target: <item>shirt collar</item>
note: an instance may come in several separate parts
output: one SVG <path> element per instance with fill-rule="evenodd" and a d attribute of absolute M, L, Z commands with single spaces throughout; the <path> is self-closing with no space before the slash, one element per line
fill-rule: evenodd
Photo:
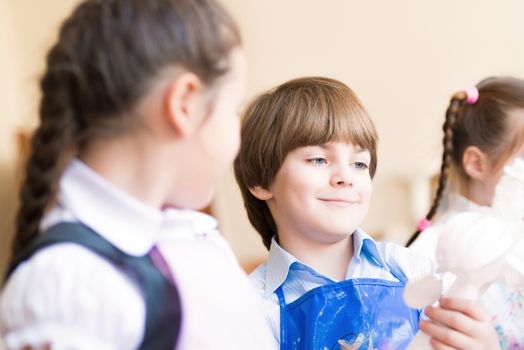
<path fill-rule="evenodd" d="M 382 256 L 379 251 L 376 243 L 373 238 L 360 229 L 358 229 L 353 233 L 354 251 L 354 256 L 362 258 L 364 256 L 370 260 L 374 264 L 382 268 L 387 268 L 387 264 Z"/>
<path fill-rule="evenodd" d="M 492 208 L 485 206 L 480 205 L 474 202 L 459 194 L 449 194 L 449 208 L 448 212 L 455 214 L 459 212 L 469 211 L 483 213 L 481 212 L 490 211 Z"/>
<path fill-rule="evenodd" d="M 284 283 L 293 264 L 297 264 L 306 265 L 297 260 L 295 257 L 283 249 L 276 241 L 274 237 L 271 242 L 268 258 L 266 265 L 266 274 L 265 279 L 266 293 L 271 295 L 280 286 Z M 382 268 L 388 268 L 377 247 L 376 243 L 371 237 L 358 228 L 352 235 L 354 247 L 354 257 L 359 257 L 368 259 L 374 264 Z"/>
<path fill-rule="evenodd" d="M 273 293 L 286 279 L 292 264 L 299 261 L 295 257 L 286 251 L 276 242 L 275 237 L 273 237 L 271 243 L 268 257 L 266 265 L 266 292 L 269 294 Z"/>
<path fill-rule="evenodd" d="M 74 159 L 70 162 L 60 180 L 60 187 L 57 199 L 57 205 L 43 220 L 41 226 L 43 231 L 67 216 L 71 221 L 79 221 L 90 227 L 114 245 L 126 253 L 135 256 L 142 256 L 148 253 L 155 243 L 161 238 L 166 236 L 189 237 L 216 230 L 217 224 L 215 219 L 208 215 L 190 210 L 167 209 L 162 211 L 147 205 L 136 198 L 117 188 L 78 159 Z"/>

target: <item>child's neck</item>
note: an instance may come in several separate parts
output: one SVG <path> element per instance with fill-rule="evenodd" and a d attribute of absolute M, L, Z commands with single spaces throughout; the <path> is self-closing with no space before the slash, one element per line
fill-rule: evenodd
<path fill-rule="evenodd" d="M 319 273 L 327 277 L 336 281 L 340 281 L 345 280 L 348 266 L 350 261 L 353 256 L 353 242 L 352 235 L 342 240 L 334 243 L 326 243 L 310 240 L 298 240 L 294 237 L 286 240 L 286 237 L 280 237 L 280 243 L 281 247 L 291 254 L 301 262 L 309 266 Z"/>
<path fill-rule="evenodd" d="M 158 164 L 162 164 L 164 160 L 160 151 L 149 146 L 149 142 L 141 142 L 138 137 L 121 137 L 117 140 L 101 140 L 91 143 L 90 147 L 80 154 L 79 158 L 91 168 L 113 185 L 152 207 L 161 209 L 164 200 L 163 195 L 164 191 L 159 181 L 162 176 L 162 172 L 158 171 Z"/>
<path fill-rule="evenodd" d="M 460 193 L 463 197 L 476 204 L 482 206 L 491 206 L 494 194 L 492 190 L 490 193 L 490 189 L 480 182 L 476 181 L 472 181 L 465 186 L 461 186 Z"/>

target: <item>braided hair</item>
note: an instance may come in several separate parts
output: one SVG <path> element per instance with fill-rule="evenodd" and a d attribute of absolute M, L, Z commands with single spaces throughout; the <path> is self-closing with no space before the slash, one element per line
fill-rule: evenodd
<path fill-rule="evenodd" d="M 475 146 L 488 155 L 489 159 L 496 165 L 502 164 L 522 141 L 524 131 L 519 128 L 515 128 L 511 121 L 510 112 L 516 109 L 524 109 L 524 80 L 510 77 L 493 77 L 482 80 L 477 86 L 479 96 L 475 103 L 467 103 L 467 94 L 464 90 L 453 95 L 446 113 L 446 119 L 443 126 L 443 153 L 438 184 L 433 202 L 424 220 L 431 221 L 438 211 L 448 183 L 450 173 L 452 169 L 456 171 L 460 179 L 466 183 L 470 180 L 463 167 L 463 156 L 466 149 L 470 146 Z M 418 228 L 409 239 L 406 246 L 410 246 L 419 236 L 422 230 Z"/>
<path fill-rule="evenodd" d="M 451 99 L 450 104 L 446 112 L 446 118 L 442 128 L 444 133 L 443 142 L 443 149 L 442 160 L 436 193 L 432 204 L 428 212 L 425 217 L 425 220 L 430 221 L 434 217 L 441 202 L 446 185 L 449 177 L 451 164 L 453 160 L 453 127 L 460 116 L 465 104 L 466 98 L 466 92 L 458 92 Z M 406 246 L 408 246 L 414 242 L 420 234 L 422 230 L 418 229 L 416 231 L 407 242 Z"/>
<path fill-rule="evenodd" d="M 141 97 L 145 96 L 152 83 L 170 66 L 177 65 L 198 75 L 208 85 L 230 69 L 224 62 L 231 50 L 240 45 L 240 35 L 235 23 L 215 0 L 86 0 L 78 6 L 60 28 L 58 39 L 47 55 L 45 72 L 39 84 L 42 94 L 39 107 L 39 126 L 32 136 L 30 153 L 26 166 L 25 177 L 20 193 L 20 207 L 17 214 L 15 238 L 12 249 L 13 257 L 39 233 L 39 224 L 48 207 L 52 204 L 59 180 L 67 162 L 93 139 L 102 135 L 114 135 L 137 123 L 130 112 Z"/>

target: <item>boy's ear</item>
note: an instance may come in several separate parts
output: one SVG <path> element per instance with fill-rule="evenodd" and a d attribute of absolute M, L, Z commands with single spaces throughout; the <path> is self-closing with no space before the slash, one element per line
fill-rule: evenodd
<path fill-rule="evenodd" d="M 253 196 L 260 200 L 266 201 L 274 197 L 271 191 L 260 186 L 254 186 L 256 187 L 249 188 L 249 190 Z"/>
<path fill-rule="evenodd" d="M 200 112 L 199 107 L 202 91 L 202 83 L 199 77 L 190 72 L 184 72 L 171 82 L 167 90 L 165 101 L 165 116 L 168 123 L 177 134 L 181 136 L 186 136 L 192 133 L 200 119 L 198 115 Z"/>
<path fill-rule="evenodd" d="M 474 179 L 483 181 L 485 177 L 490 171 L 489 160 L 486 154 L 479 149 L 478 147 L 474 146 L 468 146 L 464 152 L 463 157 L 463 168 L 467 175 Z"/>

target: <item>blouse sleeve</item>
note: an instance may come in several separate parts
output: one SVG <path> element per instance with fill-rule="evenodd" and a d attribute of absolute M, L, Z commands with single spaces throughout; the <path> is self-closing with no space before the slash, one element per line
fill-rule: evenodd
<path fill-rule="evenodd" d="M 524 284 L 524 239 L 520 239 L 513 247 L 511 251 L 506 257 L 506 263 L 510 266 L 506 274 L 506 283 L 513 286 L 517 286 L 522 287 Z"/>
<path fill-rule="evenodd" d="M 417 239 L 409 248 L 420 253 L 428 257 L 434 263 L 436 263 L 436 251 L 439 237 L 440 233 L 439 225 L 437 225 L 430 227 L 423 231 Z"/>
<path fill-rule="evenodd" d="M 109 262 L 83 247 L 68 243 L 51 247 L 39 252 L 16 269 L 9 279 L 0 297 L 0 333 L 8 349 L 18 350 L 28 345 L 35 347 L 49 344 L 53 350 L 72 349 L 132 349 L 138 347 L 143 336 L 145 315 L 145 305 L 138 288 Z"/>

